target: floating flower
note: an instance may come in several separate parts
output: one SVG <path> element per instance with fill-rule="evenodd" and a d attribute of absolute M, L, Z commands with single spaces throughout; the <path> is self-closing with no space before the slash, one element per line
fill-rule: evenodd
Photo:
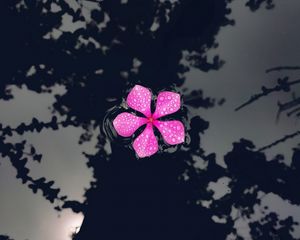
<path fill-rule="evenodd" d="M 157 98 L 155 111 L 151 114 L 151 103 L 152 95 L 149 89 L 136 84 L 127 97 L 127 105 L 131 108 L 141 113 L 146 117 L 139 117 L 127 112 L 120 113 L 113 121 L 113 125 L 119 135 L 125 137 L 130 137 L 137 129 L 146 124 L 146 128 L 144 130 L 133 142 L 133 147 L 138 156 L 142 158 L 150 156 L 154 154 L 158 151 L 158 142 L 153 130 L 153 125 L 158 129 L 166 143 L 172 145 L 183 143 L 185 138 L 185 132 L 183 124 L 179 121 L 176 120 L 162 121 L 158 119 L 162 117 L 177 112 L 180 108 L 180 96 L 178 93 L 167 91 L 160 92 Z"/>

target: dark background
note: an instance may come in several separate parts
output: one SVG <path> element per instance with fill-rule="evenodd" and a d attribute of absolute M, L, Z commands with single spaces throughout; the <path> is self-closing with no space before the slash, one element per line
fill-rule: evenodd
<path fill-rule="evenodd" d="M 44 129 L 40 132 L 26 131 L 5 136 L 5 142 L 14 143 L 26 140 L 28 146 L 33 145 L 38 153 L 43 154 L 42 162 L 28 161 L 27 165 L 33 178 L 45 177 L 47 181 L 53 179 L 63 195 L 75 201 L 84 202 L 89 197 L 84 195 L 91 181 L 101 182 L 101 173 L 95 172 L 96 164 L 92 162 L 92 168 L 87 168 L 86 163 L 91 161 L 81 152 L 98 155 L 104 149 L 108 157 L 123 148 L 127 150 L 127 160 L 137 161 L 126 144 L 119 144 L 117 149 L 110 145 L 113 141 L 103 134 L 104 116 L 111 107 L 120 105 L 120 95 L 124 96 L 136 82 L 158 91 L 172 86 L 189 100 L 191 90 L 202 90 L 204 96 L 216 99 L 214 107 L 208 107 L 200 93 L 194 94 L 195 102 L 185 102 L 184 117 L 191 140 L 201 122 L 192 118 L 199 116 L 209 123 L 209 127 L 201 136 L 201 149 L 205 149 L 205 156 L 215 152 L 217 165 L 227 168 L 224 157 L 232 148 L 232 144 L 243 138 L 252 141 L 258 149 L 299 129 L 298 117 L 294 115 L 288 117 L 284 112 L 276 122 L 278 107 L 277 102 L 287 102 L 300 95 L 299 86 L 295 85 L 288 91 L 279 91 L 264 97 L 239 111 L 234 110 L 252 95 L 260 92 L 263 85 L 271 88 L 277 85 L 277 78 L 289 76 L 292 81 L 298 78 L 300 70 L 266 72 L 267 69 L 279 66 L 298 66 L 300 59 L 300 23 L 299 18 L 300 2 L 296 0 L 276 1 L 270 10 L 266 1 L 256 5 L 245 1 L 222 2 L 217 0 L 213 6 L 206 3 L 180 7 L 185 8 L 187 16 L 183 15 L 185 21 L 172 23 L 170 30 L 162 17 L 157 17 L 158 24 L 149 24 L 155 40 L 145 33 L 145 37 L 132 35 L 132 27 L 140 21 L 134 19 L 122 24 L 118 17 L 123 15 L 116 6 L 103 3 L 112 20 L 127 27 L 128 35 L 114 35 L 122 44 L 111 45 L 115 30 L 113 25 L 104 25 L 110 20 L 94 14 L 93 9 L 102 9 L 101 4 L 84 1 L 79 2 L 68 0 L 67 4 L 73 9 L 81 9 L 85 21 L 71 19 L 67 14 L 58 19 L 39 14 L 43 11 L 29 1 L 13 1 L 6 5 L 8 20 L 4 29 L 4 68 L 1 82 L 0 121 L 3 126 L 18 127 L 22 122 L 29 125 L 34 117 L 43 122 L 49 122 L 54 114 L 60 121 L 64 121 L 68 116 L 76 119 L 76 124 L 71 123 L 57 129 Z M 6 155 L 0 161 L 0 234 L 7 235 L 17 240 L 55 239 L 60 240 L 70 239 L 71 234 L 79 231 L 86 211 L 91 212 L 91 208 L 80 209 L 64 207 L 60 212 L 52 208 L 63 203 L 56 200 L 53 204 L 45 200 L 40 191 L 34 194 L 16 176 L 16 168 Z M 280 220 L 293 215 L 294 221 L 300 221 L 300 212 L 296 182 L 287 182 L 292 194 L 287 196 L 278 188 L 278 192 L 263 187 L 264 179 L 259 182 L 262 187 L 254 197 L 262 199 L 254 204 L 247 202 L 253 211 L 247 215 L 235 218 L 239 211 L 234 207 L 223 215 L 234 221 L 228 229 L 236 229 L 236 234 L 245 239 L 259 239 L 251 230 L 251 222 L 258 221 L 271 212 L 277 213 Z M 197 196 L 201 207 L 209 206 L 209 199 L 221 200 L 226 194 L 235 203 L 236 196 L 230 196 L 232 176 L 227 173 L 223 176 L 215 170 L 205 172 L 212 178 L 205 179 L 205 185 L 198 188 L 211 193 L 209 197 Z M 187 141 L 186 145 L 172 153 L 160 154 L 158 159 L 168 159 L 170 155 L 177 161 L 192 161 L 196 169 L 206 169 L 208 159 L 194 149 L 196 143 Z M 293 152 L 299 142 L 299 136 L 264 151 L 269 161 L 280 153 L 286 157 L 283 161 L 286 166 L 291 166 Z M 293 174 L 280 165 L 272 176 L 287 178 Z M 296 226 L 291 238 L 281 234 L 271 239 L 300 239 L 300 228 Z M 168 163 L 154 163 L 152 168 L 161 166 L 166 177 L 177 167 L 171 166 L 168 173 Z M 225 5 L 232 10 L 225 17 L 234 20 L 234 24 L 223 19 L 224 11 L 218 9 Z M 58 8 L 60 1 L 50 4 L 50 12 L 57 13 L 66 11 Z M 154 10 L 153 15 L 145 3 L 145 18 L 155 22 Z M 209 218 L 216 222 L 223 222 L 212 209 Z M 92 135 L 82 144 L 77 143 L 84 132 Z M 199 232 L 203 232 L 204 239 L 215 239 L 204 230 L 199 223 Z M 142 68 L 139 73 L 127 70 L 140 67 L 135 58 L 140 59 Z M 107 55 L 99 56 L 99 46 L 106 46 Z M 134 4 L 125 10 L 125 16 L 133 15 Z M 254 166 L 248 171 L 249 177 L 258 174 Z M 93 27 L 98 20 L 100 30 L 95 34 Z M 265 226 L 266 235 L 260 239 L 266 239 L 272 230 Z M 206 21 L 205 10 L 198 9 L 207 7 L 208 20 L 212 16 L 213 21 Z M 185 151 L 191 158 L 186 160 L 180 151 Z M 224 63 L 213 62 L 216 54 Z M 77 43 L 83 51 L 75 52 Z M 128 78 L 121 72 L 130 71 Z M 84 229 L 97 224 L 85 224 Z M 272 171 L 272 167 L 267 165 L 266 171 Z M 44 43 L 49 38 L 54 44 Z M 54 40 L 66 36 L 61 42 Z M 161 51 L 167 47 L 171 46 L 169 51 Z M 224 97 L 225 103 L 217 104 Z M 105 76 L 99 69 L 109 73 Z M 76 32 L 77 29 L 86 29 L 82 32 Z M 184 71 L 179 66 L 189 67 Z M 135 174 L 131 168 L 128 173 Z M 2 144 L 1 153 L 5 152 Z M 243 179 L 237 174 L 237 179 Z"/>

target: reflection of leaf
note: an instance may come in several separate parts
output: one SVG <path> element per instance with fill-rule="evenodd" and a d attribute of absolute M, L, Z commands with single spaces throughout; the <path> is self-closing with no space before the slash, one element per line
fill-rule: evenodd
<path fill-rule="evenodd" d="M 39 162 L 41 162 L 42 156 L 42 154 L 37 154 L 33 156 L 33 159 Z"/>
<path fill-rule="evenodd" d="M 9 237 L 10 236 L 5 235 L 0 235 L 0 240 L 14 240 Z"/>
<path fill-rule="evenodd" d="M 267 9 L 271 9 L 274 8 L 275 4 L 274 6 L 274 0 L 248 0 L 246 4 L 246 6 L 248 6 L 252 11 L 256 11 L 257 10 L 264 4 Z"/>
<path fill-rule="evenodd" d="M 71 209 L 76 213 L 78 213 L 83 212 L 85 207 L 84 204 L 81 203 L 77 201 L 65 201 L 62 207 L 62 208 Z"/>
<path fill-rule="evenodd" d="M 199 108 L 200 107 L 207 108 L 205 109 L 213 107 L 215 104 L 215 99 L 214 99 L 207 97 L 203 97 L 203 93 L 202 90 L 193 90 L 192 92 L 187 95 L 184 96 L 184 103 L 191 106 Z"/>

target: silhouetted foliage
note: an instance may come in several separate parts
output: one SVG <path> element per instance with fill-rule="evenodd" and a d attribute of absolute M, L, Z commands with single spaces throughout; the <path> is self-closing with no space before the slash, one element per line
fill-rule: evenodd
<path fill-rule="evenodd" d="M 281 157 L 269 159 L 248 140 L 243 139 L 233 144 L 233 149 L 225 155 L 226 169 L 218 164 L 214 153 L 207 153 L 202 147 L 201 140 L 209 125 L 208 121 L 193 113 L 192 109 L 211 108 L 217 104 L 222 105 L 224 99 L 218 100 L 204 95 L 201 89 L 182 89 L 184 74 L 193 66 L 203 71 L 218 70 L 225 62 L 215 55 L 212 62 L 207 61 L 206 51 L 217 46 L 215 37 L 221 27 L 232 25 L 234 21 L 228 18 L 230 0 L 141 1 L 137 0 L 85 1 L 26 1 L 13 0 L 6 3 L 4 16 L 11 24 L 2 31 L 8 37 L 2 57 L 8 65 L 3 70 L 3 79 L 0 83 L 0 99 L 7 100 L 13 98 L 13 93 L 9 90 L 11 85 L 21 87 L 25 85 L 30 90 L 40 93 L 51 92 L 54 85 L 63 85 L 67 92 L 57 96 L 53 107 L 53 112 L 66 120 L 60 121 L 54 116 L 50 122 L 42 122 L 34 118 L 30 124 L 21 123 L 17 128 L 0 125 L 0 152 L 17 171 L 17 177 L 35 193 L 40 189 L 45 199 L 55 203 L 55 209 L 59 211 L 68 207 L 75 212 L 84 212 L 85 218 L 82 227 L 73 239 L 176 239 L 225 239 L 228 235 L 236 239 L 243 239 L 235 227 L 235 222 L 241 219 L 250 219 L 254 212 L 254 207 L 261 204 L 261 194 L 274 193 L 296 205 L 300 203 L 299 194 L 294 192 L 294 184 L 300 181 L 300 152 L 295 148 L 291 166 L 284 165 Z M 186 142 L 176 150 L 164 145 L 164 151 L 148 159 L 137 160 L 132 150 L 115 138 L 111 139 L 107 129 L 106 120 L 111 120 L 112 108 L 120 105 L 130 88 L 138 82 L 156 92 L 162 89 L 175 89 L 183 95 L 184 105 L 180 117 L 185 121 L 187 133 Z M 80 144 L 91 139 L 96 129 L 101 129 L 97 139 L 97 153 L 85 155 L 88 160 L 87 166 L 93 170 L 94 180 L 85 194 L 85 201 L 81 203 L 59 194 L 61 189 L 54 187 L 54 182 L 42 177 L 36 180 L 30 176 L 30 170 L 25 164 L 30 160 L 39 162 L 43 159 L 39 151 L 25 141 L 18 143 L 6 142 L 8 136 L 49 129 L 56 130 L 70 126 L 81 127 L 86 131 L 78 140 Z M 296 224 L 291 217 L 280 221 L 276 213 L 270 212 L 259 221 L 250 223 L 252 239 L 292 239 L 290 233 Z M 245 105 L 276 91 L 287 91 L 299 81 L 278 80 L 278 85 L 270 89 L 264 87 L 261 94 L 254 95 Z M 217 199 L 209 185 L 229 178 L 228 191 Z M 250 1 L 246 5 L 256 11 L 263 3 L 270 9 L 273 5 L 273 0 Z M 64 21 L 69 21 L 69 32 L 64 26 Z M 237 217 L 232 217 L 233 209 L 238 212 Z"/>
<path fill-rule="evenodd" d="M 294 239 L 292 235 L 290 234 L 289 230 L 293 225 L 297 225 L 297 223 L 293 222 L 293 218 L 289 217 L 284 220 L 279 220 L 277 215 L 275 213 L 271 213 L 267 215 L 258 223 L 259 222 L 252 223 L 250 224 L 251 228 L 251 234 L 253 237 L 253 239 L 261 240 L 276 239 L 283 239 L 290 240 Z"/>

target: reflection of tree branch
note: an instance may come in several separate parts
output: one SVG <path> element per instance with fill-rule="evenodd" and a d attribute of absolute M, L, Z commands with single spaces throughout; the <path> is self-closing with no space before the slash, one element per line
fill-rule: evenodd
<path fill-rule="evenodd" d="M 282 104 L 279 103 L 278 106 L 279 104 L 279 112 L 284 112 L 282 111 L 288 110 L 300 104 L 300 98 L 296 98 L 298 99 L 295 99 L 286 103 Z"/>
<path fill-rule="evenodd" d="M 268 73 L 275 71 L 290 70 L 300 70 L 300 66 L 281 66 L 272 68 L 266 70 L 265 72 Z"/>
<path fill-rule="evenodd" d="M 264 85 L 262 88 L 262 93 L 255 94 L 251 96 L 249 100 L 244 103 L 236 108 L 235 111 L 237 111 L 254 102 L 261 98 L 270 94 L 274 92 L 286 91 L 286 92 L 290 91 L 290 86 L 300 83 L 300 79 L 299 79 L 292 81 L 289 82 L 287 77 L 283 79 L 278 79 L 278 85 L 272 88 L 266 88 Z"/>
<path fill-rule="evenodd" d="M 61 126 L 65 127 L 70 126 L 76 126 L 77 124 L 69 119 L 69 118 L 65 120 L 58 122 L 56 116 L 53 116 L 50 122 L 44 122 L 40 121 L 35 118 L 32 119 L 32 122 L 27 125 L 23 123 L 19 125 L 15 128 L 10 128 L 12 127 L 6 126 L 7 127 L 0 126 L 0 132 L 1 136 L 12 136 L 13 132 L 15 132 L 21 135 L 25 132 L 35 132 L 33 131 L 39 132 L 45 129 L 52 128 L 50 129 L 56 130 Z"/>
<path fill-rule="evenodd" d="M 299 110 L 300 112 L 300 107 L 297 108 L 287 113 L 287 116 L 291 116 L 293 114 L 298 112 Z"/>
<path fill-rule="evenodd" d="M 0 124 L 0 145 L 1 153 L 3 157 L 8 157 L 12 165 L 17 172 L 16 178 L 20 179 L 22 183 L 27 185 L 35 194 L 40 190 L 45 199 L 46 199 L 52 203 L 56 201 L 63 201 L 64 204 L 67 197 L 65 196 L 60 196 L 60 189 L 53 187 L 55 181 L 49 181 L 44 177 L 36 179 L 29 175 L 30 171 L 27 165 L 28 160 L 27 156 L 31 158 L 35 161 L 41 162 L 42 154 L 38 154 L 33 146 L 31 146 L 30 152 L 26 151 L 25 148 L 26 141 L 21 141 L 23 142 L 13 144 L 5 142 L 5 136 L 12 136 L 14 132 L 19 133 L 17 134 L 22 135 L 26 132 L 39 132 L 46 128 L 50 128 L 56 131 L 60 125 L 65 127 L 70 125 L 72 121 L 68 117 L 66 120 L 59 122 L 57 121 L 57 117 L 53 116 L 50 122 L 42 122 L 33 117 L 32 122 L 28 124 L 22 123 L 18 126 L 16 128 L 12 128 L 8 126 L 4 127 Z M 71 204 L 68 207 L 79 211 L 79 207 Z M 62 210 L 58 205 L 54 208 L 57 210 Z"/>
<path fill-rule="evenodd" d="M 297 131 L 291 134 L 287 135 L 286 135 L 282 138 L 270 144 L 259 149 L 257 150 L 260 151 L 264 151 L 264 150 L 272 148 L 272 147 L 284 142 L 297 136 L 300 135 L 300 131 Z"/>
<path fill-rule="evenodd" d="M 289 110 L 299 105 L 300 103 L 300 98 L 296 98 L 295 100 L 295 98 L 291 101 L 289 101 L 283 104 L 282 105 L 279 101 L 278 105 L 279 109 L 278 108 L 277 119 L 278 120 L 281 113 L 287 110 Z M 287 115 L 288 117 L 294 113 L 296 113 L 299 109 L 300 111 L 300 107 L 298 108 L 297 108 L 287 113 Z"/>

